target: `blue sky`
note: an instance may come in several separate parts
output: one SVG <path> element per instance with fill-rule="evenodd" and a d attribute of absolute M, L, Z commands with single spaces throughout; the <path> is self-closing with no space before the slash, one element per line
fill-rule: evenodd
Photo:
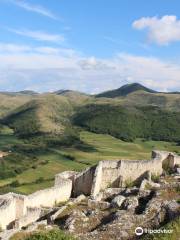
<path fill-rule="evenodd" d="M 135 0 L 93 0 L 89 1 L 79 0 L 74 1 L 62 0 L 0 0 L 0 90 L 5 90 L 14 91 L 26 89 L 30 89 L 41 92 L 46 91 L 53 91 L 59 89 L 71 89 L 93 93 L 99 92 L 118 87 L 126 83 L 139 82 L 149 87 L 156 89 L 165 91 L 180 90 L 180 2 L 177 0 L 163 0 L 153 0 L 149 1 Z"/>

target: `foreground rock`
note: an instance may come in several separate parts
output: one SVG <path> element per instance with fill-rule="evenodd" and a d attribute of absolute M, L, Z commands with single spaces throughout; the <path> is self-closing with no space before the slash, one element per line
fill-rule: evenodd
<path fill-rule="evenodd" d="M 120 195 L 117 196 L 113 199 L 111 203 L 112 207 L 116 207 L 120 208 L 122 205 L 122 204 L 126 198 L 124 196 Z"/>

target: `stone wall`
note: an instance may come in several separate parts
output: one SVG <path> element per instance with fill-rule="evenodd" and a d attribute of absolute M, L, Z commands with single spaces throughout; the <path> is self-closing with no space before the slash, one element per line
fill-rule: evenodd
<path fill-rule="evenodd" d="M 22 217 L 25 213 L 26 215 L 26 208 L 24 203 L 25 199 L 25 197 L 26 196 L 17 194 L 11 193 L 10 193 L 0 196 L 0 225 L 2 229 L 9 228 L 11 228 L 13 224 L 15 219 L 18 218 Z"/>
<path fill-rule="evenodd" d="M 54 187 L 38 191 L 32 194 L 27 197 L 26 206 L 29 207 L 52 207 L 56 204 L 60 202 L 64 202 L 68 200 L 70 198 L 72 189 L 72 181 L 67 179 L 61 179 L 61 183 L 60 181 L 59 184 Z"/>
<path fill-rule="evenodd" d="M 75 178 L 78 173 L 79 172 L 71 171 L 65 171 L 61 173 L 55 175 L 55 186 L 57 186 L 61 184 L 64 178 L 65 179 L 70 179 L 74 184 L 74 180 Z"/>
<path fill-rule="evenodd" d="M 28 206 L 26 215 L 16 220 L 15 219 L 14 227 L 18 229 L 20 229 L 25 226 L 27 226 L 27 225 L 36 221 L 40 218 L 41 214 L 41 209 L 39 208 L 29 208 Z"/>
<path fill-rule="evenodd" d="M 152 160 L 139 160 L 133 161 L 123 160 L 101 161 L 95 166 L 91 167 L 80 173 L 72 171 L 67 171 L 56 175 L 54 187 L 38 191 L 27 196 L 11 193 L 3 195 L 0 195 L 0 226 L 4 229 L 11 228 L 15 225 L 19 227 L 24 226 L 38 219 L 40 212 L 39 213 L 41 207 L 53 207 L 56 203 L 65 202 L 72 196 L 77 196 L 81 194 L 90 195 L 94 197 L 102 190 L 108 187 L 119 187 L 126 183 L 126 181 L 132 181 L 140 179 L 145 173 L 150 172 L 154 174 L 161 174 L 163 171 L 163 166 L 168 164 L 171 168 L 176 164 L 180 164 L 180 157 L 172 153 L 161 151 L 152 151 Z"/>
<path fill-rule="evenodd" d="M 15 214 L 15 202 L 13 198 L 8 198 L 6 199 L 1 199 L 0 202 L 0 226 L 3 230 L 4 229 L 8 228 L 9 224 L 13 221 L 14 221 L 15 217 L 16 217 Z"/>
<path fill-rule="evenodd" d="M 150 160 L 140 160 L 132 161 L 128 160 L 110 161 L 101 161 L 96 168 L 96 170 L 94 176 L 94 180 L 92 186 L 91 195 L 94 197 L 102 190 L 108 187 L 119 187 L 131 181 L 135 181 L 140 180 L 142 176 L 149 171 L 153 174 L 159 175 L 162 174 L 163 170 L 163 163 L 168 163 L 170 167 L 172 167 L 176 164 L 180 164 L 180 157 L 172 153 L 171 153 L 164 151 L 153 151 L 152 154 L 152 159 Z"/>
<path fill-rule="evenodd" d="M 93 182 L 94 175 L 96 168 L 96 166 L 93 166 L 78 174 L 75 177 L 73 185 L 73 196 L 77 196 L 81 194 L 90 195 L 91 193 L 92 186 Z"/>
<path fill-rule="evenodd" d="M 0 195 L 0 228 L 5 229 L 12 228 L 16 226 L 24 226 L 29 223 L 33 222 L 35 218 L 37 220 L 39 212 L 38 213 L 37 208 L 42 207 L 53 207 L 56 203 L 65 202 L 70 198 L 72 190 L 72 182 L 70 179 L 66 179 L 60 178 L 58 184 L 51 188 L 41 190 L 27 196 L 11 193 L 6 194 L 4 195 Z"/>

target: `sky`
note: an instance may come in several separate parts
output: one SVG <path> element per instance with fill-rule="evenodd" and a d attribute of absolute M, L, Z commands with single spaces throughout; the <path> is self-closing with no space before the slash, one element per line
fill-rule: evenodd
<path fill-rule="evenodd" d="M 89 1 L 77 0 L 0 0 L 0 91 L 9 91 L 32 90 L 39 92 L 55 91 L 61 89 L 70 89 L 93 94 L 107 90 L 117 88 L 128 83 L 138 82 L 153 89 L 161 91 L 180 91 L 180 0 L 153 0 L 149 1 L 139 0 L 93 0 Z"/>

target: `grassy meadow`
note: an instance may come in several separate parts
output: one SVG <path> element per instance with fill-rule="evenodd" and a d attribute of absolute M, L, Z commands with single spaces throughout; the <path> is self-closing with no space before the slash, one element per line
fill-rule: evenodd
<path fill-rule="evenodd" d="M 97 163 L 97 162 L 101 160 L 126 159 L 136 160 L 134 159 L 150 159 L 152 150 L 155 149 L 171 151 L 175 152 L 180 153 L 180 147 L 175 143 L 166 142 L 158 141 L 145 141 L 138 139 L 131 143 L 125 142 L 121 140 L 115 138 L 109 135 L 101 134 L 97 134 L 85 131 L 81 131 L 80 136 L 81 140 L 86 144 L 70 148 L 66 147 L 58 147 L 46 149 L 46 152 L 40 153 L 36 156 L 39 162 L 43 161 L 47 164 L 38 165 L 34 168 L 30 168 L 21 173 L 14 177 L 0 180 L 0 192 L 2 193 L 10 191 L 14 191 L 26 194 L 28 194 L 40 189 L 46 188 L 52 186 L 54 181 L 54 175 L 60 172 L 67 170 L 72 170 L 79 171 Z M 23 141 L 11 134 L 5 135 L 0 135 L 0 150 L 5 147 L 10 146 L 17 143 L 19 144 Z M 10 186 L 8 185 L 15 182 L 14 186 Z"/>

